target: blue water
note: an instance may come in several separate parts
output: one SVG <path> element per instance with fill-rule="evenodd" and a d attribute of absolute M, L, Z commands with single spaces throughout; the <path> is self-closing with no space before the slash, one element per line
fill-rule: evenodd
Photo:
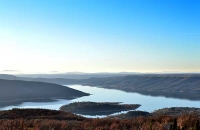
<path fill-rule="evenodd" d="M 200 108 L 200 101 L 193 101 L 182 99 L 168 98 L 160 96 L 155 97 L 151 96 L 142 95 L 137 93 L 130 93 L 118 90 L 108 89 L 103 88 L 86 86 L 78 85 L 67 85 L 68 87 L 76 89 L 91 94 L 90 96 L 87 96 L 71 100 L 57 99 L 56 101 L 50 102 L 25 102 L 16 106 L 9 106 L 1 108 L 0 109 L 1 110 L 5 110 L 15 108 L 42 108 L 58 110 L 63 105 L 68 104 L 72 102 L 83 101 L 105 102 L 121 102 L 125 104 L 142 104 L 140 105 L 142 106 L 137 109 L 140 110 L 151 112 L 157 109 L 159 109 L 167 107 L 195 107 Z"/>
<path fill-rule="evenodd" d="M 107 89 L 103 88 L 77 85 L 71 85 L 67 87 L 70 87 L 84 92 L 91 93 L 92 95 L 72 100 L 69 102 L 84 101 L 105 102 L 122 102 L 125 104 L 142 104 L 140 105 L 142 106 L 137 109 L 140 110 L 151 112 L 155 110 L 167 107 L 195 107 L 200 108 L 200 101 L 194 101 L 183 99 L 168 98 L 160 96 L 155 96 L 157 97 L 142 95 L 138 93 L 130 93 L 119 90 Z"/>

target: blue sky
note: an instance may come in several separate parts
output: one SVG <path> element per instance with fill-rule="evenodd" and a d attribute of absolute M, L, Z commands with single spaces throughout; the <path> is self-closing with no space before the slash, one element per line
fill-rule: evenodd
<path fill-rule="evenodd" d="M 18 70 L 13 73 L 47 73 L 51 71 L 66 72 L 72 71 L 93 72 L 119 72 L 123 71 L 134 72 L 161 72 L 165 71 L 196 72 L 200 72 L 200 17 L 200 2 L 197 0 L 0 0 L 0 59 L 1 57 L 0 71 L 9 70 Z"/>

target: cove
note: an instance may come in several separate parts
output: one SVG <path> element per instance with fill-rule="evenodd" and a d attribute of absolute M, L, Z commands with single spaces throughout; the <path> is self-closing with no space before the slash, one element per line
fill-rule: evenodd
<path fill-rule="evenodd" d="M 126 92 L 119 90 L 100 88 L 102 87 L 96 87 L 77 85 L 65 85 L 67 86 L 74 89 L 82 91 L 88 93 L 92 94 L 91 95 L 78 98 L 71 100 L 58 99 L 54 99 L 54 101 L 50 102 L 24 102 L 21 104 L 14 106 L 8 106 L 1 108 L 0 109 L 1 110 L 6 110 L 14 108 L 41 108 L 57 110 L 63 105 L 65 105 L 74 102 L 83 101 L 102 102 L 121 102 L 124 104 L 141 104 L 141 106 L 137 110 L 147 111 L 148 112 L 152 112 L 155 110 L 168 107 L 193 107 L 200 108 L 200 101 L 193 101 L 184 99 L 172 98 L 168 98 L 161 96 L 155 96 L 143 95 L 138 93 L 130 92 Z"/>

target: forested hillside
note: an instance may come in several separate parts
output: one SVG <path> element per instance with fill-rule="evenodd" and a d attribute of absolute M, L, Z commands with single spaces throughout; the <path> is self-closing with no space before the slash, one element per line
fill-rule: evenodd
<path fill-rule="evenodd" d="M 196 93 L 200 93 L 200 76 L 198 75 L 134 75 L 132 76 L 113 77 L 107 78 L 92 78 L 84 81 L 83 84 L 86 85 L 96 86 L 100 86 L 108 88 L 114 88 L 118 89 L 127 90 L 138 91 L 136 90 L 145 91 L 154 91 L 173 92 L 185 92 Z"/>
<path fill-rule="evenodd" d="M 0 78 L 14 79 L 30 81 L 37 81 L 41 82 L 54 83 L 64 85 L 75 84 L 104 87 L 104 88 L 117 89 L 130 92 L 138 92 L 142 94 L 156 96 L 161 96 L 177 98 L 181 98 L 193 100 L 200 100 L 200 74 L 134 74 L 136 75 L 123 76 L 109 77 L 97 78 L 97 77 L 86 79 L 76 79 L 54 78 L 38 78 L 20 77 L 16 77 L 5 75 L 7 76 L 0 76 Z"/>

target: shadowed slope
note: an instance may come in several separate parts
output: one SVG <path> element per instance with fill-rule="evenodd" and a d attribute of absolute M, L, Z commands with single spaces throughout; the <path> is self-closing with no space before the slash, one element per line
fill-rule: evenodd
<path fill-rule="evenodd" d="M 39 82 L 24 81 L 12 80 L 0 80 L 0 106 L 9 105 L 13 105 L 13 103 L 17 103 L 16 104 L 23 102 L 24 100 L 29 101 L 34 101 L 39 100 L 48 101 L 52 100 L 51 98 L 70 99 L 71 99 L 78 97 L 85 96 L 89 95 L 80 91 L 76 90 L 63 86 L 55 84 Z"/>
<path fill-rule="evenodd" d="M 119 77 L 101 78 L 97 78 L 89 79 L 82 84 L 94 86 L 100 86 L 108 88 L 125 89 L 137 90 L 144 91 L 157 91 L 176 92 L 185 92 L 200 93 L 200 76 L 198 75 L 190 76 L 192 75 L 138 75 L 134 76 L 127 76 Z"/>

